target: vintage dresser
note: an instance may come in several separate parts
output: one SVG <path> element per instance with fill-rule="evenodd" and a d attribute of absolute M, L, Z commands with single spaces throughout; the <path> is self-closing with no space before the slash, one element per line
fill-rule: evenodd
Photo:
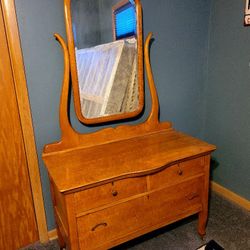
<path fill-rule="evenodd" d="M 208 212 L 209 175 L 210 167 L 210 156 L 216 147 L 207 143 L 175 130 L 170 122 L 160 122 L 158 118 L 159 108 L 159 103 L 149 59 L 149 49 L 152 33 L 148 35 L 144 48 L 144 59 L 151 98 L 151 109 L 146 120 L 138 124 L 104 128 L 92 133 L 80 134 L 72 128 L 68 118 L 68 102 L 70 75 L 74 84 L 76 72 L 72 55 L 74 48 L 71 43 L 70 25 L 67 26 L 68 46 L 58 34 L 55 35 L 63 48 L 64 58 L 64 75 L 59 114 L 60 118 L 60 127 L 62 132 L 61 141 L 45 145 L 43 152 L 43 158 L 49 174 L 59 243 L 62 248 L 66 246 L 72 250 L 99 249 L 108 249 L 144 234 L 194 214 L 198 214 L 198 232 L 200 236 L 204 236 Z M 136 5 L 138 25 L 137 37 L 138 41 L 138 74 L 143 80 L 142 53 L 141 18 L 140 1 L 136 0 Z M 125 118 L 136 115 L 137 111 L 130 114 L 119 114 L 115 116 L 111 116 L 110 120 Z M 65 0 L 66 22 L 70 24 L 69 0 Z M 109 117 L 105 116 L 97 119 L 93 123 L 99 121 L 109 121 Z M 82 122 L 91 123 L 88 119 L 83 118 Z M 78 86 L 74 85 L 73 90 L 78 90 Z M 143 91 L 143 87 L 140 87 L 139 91 Z M 140 93 L 141 100 L 144 94 Z"/>
<path fill-rule="evenodd" d="M 199 215 L 198 231 L 201 236 L 205 234 L 205 225 L 207 220 L 209 177 L 210 154 L 214 147 L 201 141 L 171 129 L 125 140 L 86 148 L 79 148 L 60 153 L 60 157 L 52 153 L 44 155 L 44 159 L 49 171 L 53 196 L 54 209 L 62 247 L 65 243 L 73 249 L 106 249 L 196 213 Z"/>

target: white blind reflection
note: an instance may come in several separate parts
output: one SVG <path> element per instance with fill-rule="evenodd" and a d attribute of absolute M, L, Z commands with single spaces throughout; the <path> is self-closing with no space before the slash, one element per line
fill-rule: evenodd
<path fill-rule="evenodd" d="M 137 67 L 137 42 L 135 38 L 131 38 L 117 41 L 89 48 L 76 50 L 76 57 L 81 104 L 83 115 L 88 118 L 98 117 L 107 115 L 133 111 L 138 107 L 138 96 Z"/>

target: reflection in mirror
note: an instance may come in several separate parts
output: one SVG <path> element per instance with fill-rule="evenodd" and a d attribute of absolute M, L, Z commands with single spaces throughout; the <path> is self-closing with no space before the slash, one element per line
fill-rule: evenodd
<path fill-rule="evenodd" d="M 82 114 L 85 118 L 94 118 L 136 111 L 139 107 L 138 68 L 137 32 L 136 9 L 134 0 L 71 0 L 71 11 L 73 35 L 74 39 L 75 53 L 81 110 Z"/>

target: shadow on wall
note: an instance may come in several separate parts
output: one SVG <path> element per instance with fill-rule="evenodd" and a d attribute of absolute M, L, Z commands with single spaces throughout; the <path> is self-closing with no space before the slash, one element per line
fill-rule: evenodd
<path fill-rule="evenodd" d="M 213 174 L 216 168 L 217 169 L 218 168 L 220 164 L 216 158 L 214 157 L 212 157 L 210 163 L 210 174 L 211 178 L 209 179 L 213 180 Z"/>

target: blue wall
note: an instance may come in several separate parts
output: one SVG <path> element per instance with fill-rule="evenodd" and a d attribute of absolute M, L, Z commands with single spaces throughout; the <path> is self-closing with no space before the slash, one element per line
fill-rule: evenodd
<path fill-rule="evenodd" d="M 204 78 L 206 73 L 208 30 L 210 1 L 204 0 L 141 0 L 144 12 L 144 36 L 150 31 L 154 32 L 155 41 L 152 46 L 151 59 L 161 106 L 161 120 L 169 120 L 173 122 L 175 128 L 201 138 L 204 119 Z M 42 148 L 47 143 L 59 140 L 60 134 L 58 119 L 58 113 L 59 101 L 63 71 L 63 60 L 60 47 L 53 38 L 53 33 L 57 32 L 65 37 L 63 0 L 16 0 L 16 7 L 21 38 L 30 101 L 40 167 L 48 226 L 49 230 L 55 227 L 47 173 L 41 158 Z M 82 127 L 75 117 L 73 110 L 73 105 L 71 105 L 71 118 L 73 126 L 77 129 L 84 132 L 93 131 L 93 128 Z M 146 110 L 140 121 L 145 119 L 150 103 L 148 92 L 146 90 Z"/>
<path fill-rule="evenodd" d="M 159 97 L 161 110 L 160 115 L 161 120 L 169 120 L 173 122 L 175 128 L 199 137 L 202 135 L 202 130 L 204 107 L 204 80 L 206 67 L 207 57 L 208 29 L 210 8 L 210 1 L 206 0 L 159 0 L 155 1 L 149 0 L 141 0 L 143 8 L 144 26 L 144 35 L 151 31 L 154 33 L 155 41 L 153 44 L 151 54 L 151 60 Z"/>
<path fill-rule="evenodd" d="M 250 46 L 250 27 L 243 27 L 244 9 L 245 1 L 225 0 L 217 1 L 213 0 L 211 9 L 210 33 L 208 67 L 208 75 L 206 85 L 205 97 L 206 101 L 206 108 L 204 128 L 204 138 L 210 142 L 217 145 L 217 149 L 214 155 L 217 167 L 213 170 L 213 177 L 216 182 L 250 200 Z"/>

